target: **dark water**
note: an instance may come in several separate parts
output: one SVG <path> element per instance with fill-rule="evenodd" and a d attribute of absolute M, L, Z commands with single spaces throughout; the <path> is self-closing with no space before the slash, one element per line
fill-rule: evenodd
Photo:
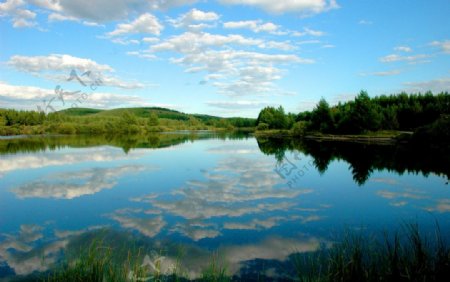
<path fill-rule="evenodd" d="M 437 221 L 445 238 L 450 239 L 450 189 L 448 185 L 450 157 L 445 150 L 417 148 L 401 145 L 377 145 L 270 139 L 259 139 L 243 134 L 186 133 L 120 137 L 106 136 L 96 137 L 64 136 L 0 139 L 0 279 L 48 271 L 65 255 L 75 252 L 99 236 L 127 250 L 143 246 L 148 257 L 153 258 L 164 251 L 162 270 L 167 272 L 180 257 L 187 277 L 197 278 L 210 260 L 212 252 L 217 252 L 226 263 L 229 273 L 237 275 L 250 274 L 254 266 L 264 264 L 264 275 L 277 276 L 293 253 L 312 252 L 335 241 L 345 229 L 369 233 L 396 230 L 404 224 L 414 222 L 426 233 L 434 233 Z"/>

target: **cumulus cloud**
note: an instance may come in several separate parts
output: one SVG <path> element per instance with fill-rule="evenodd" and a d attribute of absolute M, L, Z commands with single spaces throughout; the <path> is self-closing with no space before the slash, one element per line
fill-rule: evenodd
<path fill-rule="evenodd" d="M 24 9 L 23 7 L 26 3 L 22 0 L 8 0 L 0 4 L 0 17 L 9 17 L 12 19 L 13 27 L 18 28 L 28 27 L 32 27 L 37 24 L 35 20 L 36 16 L 36 13 L 28 9 Z"/>
<path fill-rule="evenodd" d="M 28 0 L 29 3 L 44 9 L 56 12 L 64 16 L 80 19 L 84 19 L 93 22 L 103 22 L 126 19 L 131 15 L 138 14 L 142 14 L 152 10 L 164 10 L 179 6 L 195 3 L 197 0 L 151 0 L 147 1 L 125 0 L 97 0 L 93 1 L 89 0 L 80 0 L 76 1 L 68 0 Z"/>
<path fill-rule="evenodd" d="M 238 100 L 236 101 L 214 101 L 206 102 L 207 105 L 218 108 L 229 109 L 258 109 L 262 108 L 271 104 L 272 103 L 261 101 L 260 101 Z"/>
<path fill-rule="evenodd" d="M 407 90 L 413 92 L 422 92 L 431 91 L 435 93 L 442 92 L 446 92 L 444 91 L 450 92 L 450 77 L 442 77 L 444 78 L 439 78 L 431 80 L 426 81 L 410 82 L 405 82 L 404 84 Z"/>
<path fill-rule="evenodd" d="M 407 46 L 398 46 L 394 48 L 395 51 L 408 52 L 412 52 L 412 48 L 411 48 Z"/>
<path fill-rule="evenodd" d="M 116 87 L 124 89 L 132 89 L 143 88 L 145 85 L 141 83 L 125 81 L 111 74 L 116 71 L 112 67 L 106 64 L 101 64 L 89 59 L 76 57 L 65 54 L 51 54 L 47 56 L 27 56 L 15 55 L 11 57 L 7 63 L 10 66 L 20 71 L 29 73 L 35 76 L 52 79 L 59 82 L 68 80 L 72 71 L 77 71 L 81 80 L 99 81 L 102 85 Z"/>
<path fill-rule="evenodd" d="M 112 189 L 116 184 L 117 178 L 125 174 L 136 172 L 143 171 L 143 167 L 139 166 L 121 166 L 123 167 L 111 168 L 95 168 L 83 171 L 62 173 L 52 175 L 44 179 L 31 182 L 11 190 L 18 198 L 44 198 L 67 199 L 72 199 L 87 195 L 91 195 L 106 189 Z"/>
<path fill-rule="evenodd" d="M 226 29 L 248 29 L 256 33 L 263 32 L 267 32 L 273 34 L 277 34 L 284 33 L 280 31 L 280 26 L 275 24 L 271 22 L 268 22 L 264 23 L 263 21 L 259 20 L 249 20 L 245 21 L 236 21 L 224 22 L 222 26 Z"/>
<path fill-rule="evenodd" d="M 269 49 L 275 49 L 287 51 L 295 48 L 287 42 L 265 41 L 260 39 L 250 38 L 235 34 L 222 35 L 203 32 L 187 32 L 171 37 L 149 47 L 150 51 L 155 53 L 160 52 L 180 53 L 181 57 L 170 59 L 174 63 L 184 66 L 187 73 L 206 72 L 205 82 L 214 79 L 212 85 L 216 87 L 219 93 L 231 96 L 252 95 L 276 95 L 284 92 L 277 88 L 274 82 L 280 79 L 283 72 L 278 65 L 315 63 L 310 59 L 305 59 L 293 54 L 264 53 L 246 50 L 250 48 Z"/>
<path fill-rule="evenodd" d="M 165 52 L 170 51 L 185 54 L 199 53 L 209 47 L 222 47 L 228 45 L 256 46 L 264 42 L 259 39 L 247 38 L 241 35 L 234 34 L 226 35 L 213 34 L 204 32 L 200 33 L 186 32 L 185 33 L 171 37 L 160 43 L 151 46 L 151 50 L 155 52 Z"/>
<path fill-rule="evenodd" d="M 401 73 L 401 70 L 396 69 L 394 70 L 383 71 L 368 73 L 362 73 L 359 75 L 366 76 L 378 76 L 382 77 L 387 76 L 392 76 L 397 75 Z"/>
<path fill-rule="evenodd" d="M 39 107 L 46 112 L 52 110 L 57 110 L 69 107 L 78 107 L 111 108 L 119 106 L 134 106 L 153 105 L 142 98 L 138 96 L 132 95 L 116 94 L 104 92 L 93 92 L 95 93 L 77 92 L 80 90 L 73 90 L 63 89 L 64 93 L 61 100 L 56 92 L 56 89 L 48 89 L 30 86 L 18 86 L 0 82 L 0 97 L 5 98 L 1 101 L 4 103 L 3 107 L 8 108 L 14 108 L 32 110 L 39 110 Z M 125 84 L 123 88 L 127 88 Z"/>
<path fill-rule="evenodd" d="M 380 61 L 384 63 L 401 62 L 417 63 L 423 61 L 423 60 L 432 57 L 429 55 L 425 54 L 421 54 L 408 56 L 404 56 L 396 54 L 391 54 L 380 58 Z"/>
<path fill-rule="evenodd" d="M 339 8 L 339 6 L 335 0 L 286 0 L 282 1 L 264 0 L 220 0 L 221 3 L 233 5 L 237 5 L 254 6 L 262 9 L 268 12 L 277 14 L 284 13 L 298 13 L 304 15 L 311 15 L 320 13 Z"/>
<path fill-rule="evenodd" d="M 212 27 L 212 25 L 207 23 L 213 23 L 221 17 L 219 15 L 213 12 L 205 12 L 194 8 L 188 12 L 175 19 L 168 20 L 172 25 L 177 28 L 182 28 L 190 30 L 200 30 L 208 27 Z"/>
<path fill-rule="evenodd" d="M 444 41 L 434 41 L 429 44 L 432 46 L 439 47 L 443 53 L 448 54 L 450 54 L 450 40 L 446 40 Z"/>
<path fill-rule="evenodd" d="M 319 37 L 325 35 L 325 32 L 308 28 L 304 27 L 306 28 L 303 28 L 303 31 L 293 31 L 292 34 L 294 36 L 300 36 L 298 37 L 305 36 L 310 36 Z"/>
<path fill-rule="evenodd" d="M 21 71 L 27 72 L 34 73 L 45 71 L 69 71 L 73 69 L 77 69 L 83 72 L 88 71 L 100 72 L 105 71 L 113 71 L 113 68 L 108 65 L 104 64 L 100 64 L 90 59 L 79 58 L 70 55 L 62 54 L 52 54 L 47 56 L 25 56 L 15 55 L 11 57 L 7 64 Z"/>
<path fill-rule="evenodd" d="M 129 23 L 122 23 L 117 25 L 115 30 L 112 31 L 106 34 L 112 37 L 117 36 L 121 36 L 131 34 L 146 34 L 159 35 L 164 27 L 159 23 L 159 21 L 154 15 L 147 13 L 141 15 L 133 21 Z"/>
<path fill-rule="evenodd" d="M 372 25 L 373 23 L 374 22 L 367 20 L 363 19 L 359 21 L 358 24 L 363 25 Z"/>

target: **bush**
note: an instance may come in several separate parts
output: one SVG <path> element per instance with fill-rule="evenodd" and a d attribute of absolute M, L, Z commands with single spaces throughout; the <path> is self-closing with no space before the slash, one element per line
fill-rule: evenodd
<path fill-rule="evenodd" d="M 56 128 L 56 133 L 65 134 L 74 134 L 76 133 L 76 129 L 74 125 L 73 124 L 69 124 L 61 123 L 63 124 L 59 124 Z"/>
<path fill-rule="evenodd" d="M 308 125 L 308 123 L 304 121 L 299 121 L 294 124 L 292 128 L 292 132 L 294 136 L 304 136 L 306 132 Z"/>
<path fill-rule="evenodd" d="M 257 130 L 267 130 L 269 129 L 269 125 L 266 123 L 259 123 L 257 127 Z"/>

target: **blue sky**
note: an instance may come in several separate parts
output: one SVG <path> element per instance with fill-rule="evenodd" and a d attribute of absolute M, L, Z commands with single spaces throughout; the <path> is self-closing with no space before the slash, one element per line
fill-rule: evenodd
<path fill-rule="evenodd" d="M 40 105 L 48 110 L 59 110 L 73 106 L 103 108 L 138 106 L 162 106 L 190 113 L 200 113 L 224 116 L 256 117 L 260 109 L 268 105 L 283 105 L 287 111 L 294 112 L 312 109 L 322 96 L 332 104 L 351 99 L 362 89 L 367 90 L 371 96 L 401 92 L 450 91 L 450 3 L 446 0 L 421 1 L 417 0 L 346 1 L 342 0 L 286 0 L 282 1 L 262 0 L 88 0 L 8 0 L 0 2 L 0 108 L 35 109 Z M 86 86 L 74 79 L 67 81 L 73 69 Z M 96 82 L 96 87 L 89 87 Z"/>

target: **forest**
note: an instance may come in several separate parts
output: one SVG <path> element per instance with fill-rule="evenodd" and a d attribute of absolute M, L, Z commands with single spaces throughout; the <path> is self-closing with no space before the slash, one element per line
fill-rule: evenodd
<path fill-rule="evenodd" d="M 152 107 L 150 108 L 130 108 L 105 110 L 82 108 L 72 108 L 56 112 L 47 113 L 35 111 L 21 111 L 9 109 L 0 109 L 0 135 L 37 134 L 99 134 L 112 133 L 116 134 L 127 133 L 131 133 L 135 134 L 140 133 L 157 132 L 181 130 L 232 130 L 237 128 L 243 130 L 247 128 L 254 128 L 256 119 L 235 117 L 229 118 L 222 118 L 214 116 L 193 114 L 187 114 L 164 108 Z"/>
<path fill-rule="evenodd" d="M 21 111 L 6 109 L 0 109 L 0 135 L 35 134 L 79 134 L 134 133 L 157 132 L 180 130 L 255 130 L 259 132 L 286 131 L 292 136 L 304 136 L 308 134 L 331 134 L 335 135 L 354 134 L 363 134 L 386 131 L 399 132 L 418 132 L 423 135 L 431 136 L 437 133 L 444 134 L 449 131 L 450 95 L 446 92 L 435 94 L 428 92 L 424 94 L 410 94 L 402 93 L 395 95 L 384 95 L 371 98 L 366 91 L 361 91 L 352 101 L 342 102 L 332 106 L 323 98 L 319 101 L 313 110 L 297 113 L 285 113 L 283 107 L 266 107 L 260 111 L 257 119 L 236 117 L 232 118 L 223 118 L 214 116 L 195 114 L 188 114 L 168 109 L 155 107 L 149 108 L 135 108 L 104 110 L 81 108 L 72 108 L 47 114 L 43 112 L 33 111 Z"/>
<path fill-rule="evenodd" d="M 307 132 L 316 132 L 326 134 L 359 134 L 384 130 L 407 131 L 413 131 L 419 128 L 433 123 L 441 119 L 447 120 L 450 113 L 450 96 L 446 91 L 435 95 L 430 92 L 423 94 L 410 94 L 402 93 L 395 95 L 384 95 L 371 98 L 366 91 L 361 91 L 354 100 L 331 106 L 323 97 L 312 111 L 301 112 L 297 114 L 285 113 L 283 107 L 267 107 L 261 110 L 257 119 L 257 130 L 278 129 L 290 129 L 297 135 L 301 135 Z"/>

